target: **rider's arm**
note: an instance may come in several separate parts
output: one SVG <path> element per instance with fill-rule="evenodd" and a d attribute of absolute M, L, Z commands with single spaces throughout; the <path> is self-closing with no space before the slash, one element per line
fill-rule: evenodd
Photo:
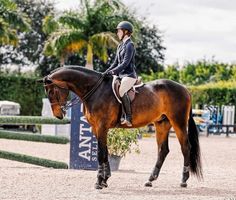
<path fill-rule="evenodd" d="M 116 67 L 118 64 L 118 55 L 117 53 L 114 61 L 112 64 L 106 71 L 109 71 Z"/>
<path fill-rule="evenodd" d="M 110 71 L 118 65 L 118 57 L 119 49 L 121 44 L 119 44 L 117 48 L 115 59 L 111 66 L 106 70 L 106 72 Z"/>
<path fill-rule="evenodd" d="M 134 47 L 133 43 L 129 43 L 126 45 L 126 49 L 123 61 L 116 67 L 110 71 L 112 71 L 112 74 L 117 74 L 119 73 L 127 67 L 130 63 L 133 57 L 134 51 Z"/>

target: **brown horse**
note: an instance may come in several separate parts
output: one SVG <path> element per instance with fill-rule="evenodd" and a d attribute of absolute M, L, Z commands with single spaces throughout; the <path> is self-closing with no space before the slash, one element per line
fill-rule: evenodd
<path fill-rule="evenodd" d="M 168 134 L 171 127 L 173 127 L 179 141 L 184 158 L 184 162 L 181 186 L 186 187 L 190 171 L 198 177 L 202 178 L 202 173 L 200 157 L 200 150 L 198 136 L 198 131 L 192 116 L 191 97 L 186 88 L 175 82 L 168 80 L 157 80 L 145 84 L 142 88 L 137 88 L 138 92 L 132 104 L 132 119 L 133 128 L 140 127 L 153 123 L 156 129 L 156 139 L 158 147 L 158 159 L 148 181 L 144 186 L 152 186 L 152 181 L 156 180 L 158 176 L 163 163 L 169 151 L 168 142 Z M 119 122 L 121 114 L 121 106 L 118 102 L 113 94 L 112 87 L 112 77 L 105 77 L 100 73 L 81 67 L 70 66 L 57 69 L 43 79 L 44 86 L 52 107 L 53 113 L 56 118 L 63 119 L 67 100 L 70 90 L 78 95 L 84 106 L 84 114 L 89 122 L 98 141 L 98 170 L 97 181 L 95 185 L 96 189 L 101 189 L 107 186 L 107 181 L 111 174 L 108 159 L 107 138 L 108 128 L 119 127 L 127 128 Z"/>

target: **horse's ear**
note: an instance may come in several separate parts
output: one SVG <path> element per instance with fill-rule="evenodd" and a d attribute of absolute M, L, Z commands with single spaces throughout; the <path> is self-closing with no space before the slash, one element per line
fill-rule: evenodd
<path fill-rule="evenodd" d="M 50 78 L 46 76 L 47 77 L 44 77 L 43 79 L 39 79 L 35 81 L 39 83 L 49 84 L 53 83 L 51 79 Z"/>
<path fill-rule="evenodd" d="M 44 80 L 43 79 L 39 79 L 35 81 L 38 83 L 44 83 Z"/>
<path fill-rule="evenodd" d="M 46 77 L 43 82 L 47 84 L 49 84 L 53 83 L 51 79 L 47 77 Z"/>

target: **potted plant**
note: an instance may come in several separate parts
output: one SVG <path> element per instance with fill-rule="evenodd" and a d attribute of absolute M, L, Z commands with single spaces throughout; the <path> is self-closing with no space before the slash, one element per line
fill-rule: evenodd
<path fill-rule="evenodd" d="M 131 153 L 132 149 L 133 150 L 137 153 L 139 153 L 140 152 L 138 142 L 138 138 L 140 134 L 140 133 L 139 129 L 131 129 L 117 128 L 113 128 L 115 129 L 110 129 L 108 133 L 108 141 L 107 139 L 108 144 L 109 158 L 110 166 L 112 171 L 115 171 L 119 169 L 119 166 L 121 158 L 125 156 L 127 153 Z"/>

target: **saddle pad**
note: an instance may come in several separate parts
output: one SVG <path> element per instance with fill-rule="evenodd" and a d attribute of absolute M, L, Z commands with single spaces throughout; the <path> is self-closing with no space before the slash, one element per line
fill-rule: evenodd
<path fill-rule="evenodd" d="M 121 100 L 119 96 L 116 92 L 115 87 L 115 83 L 116 81 L 119 77 L 115 75 L 113 75 L 112 86 L 113 93 L 115 96 L 117 100 L 120 104 L 122 104 Z M 137 88 L 141 87 L 145 84 L 142 82 L 140 84 L 136 85 L 134 85 L 131 89 L 135 90 L 134 91 L 135 93 L 136 89 Z"/>

